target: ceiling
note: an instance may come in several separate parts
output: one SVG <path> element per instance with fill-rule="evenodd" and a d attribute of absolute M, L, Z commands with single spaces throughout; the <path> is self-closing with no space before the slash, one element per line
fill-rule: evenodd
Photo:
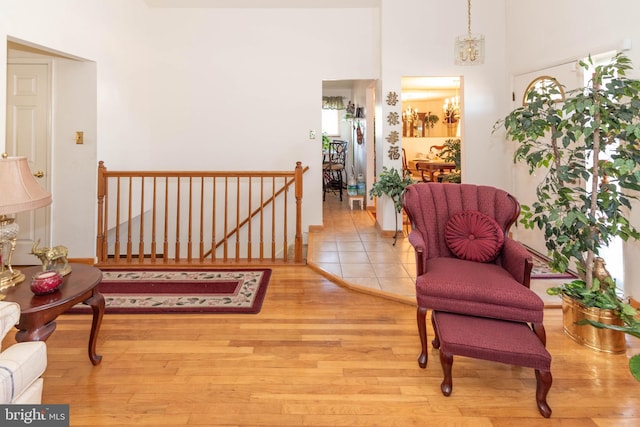
<path fill-rule="evenodd" d="M 381 6 L 381 0 L 144 0 L 148 7 L 153 8 L 373 8 Z M 442 99 L 456 94 L 460 87 L 460 77 L 402 77 L 402 99 L 412 100 Z M 348 90 L 353 88 L 356 80 L 323 81 L 323 89 L 336 90 Z"/>
<path fill-rule="evenodd" d="M 155 8 L 375 8 L 381 6 L 381 0 L 144 0 L 148 7 Z"/>

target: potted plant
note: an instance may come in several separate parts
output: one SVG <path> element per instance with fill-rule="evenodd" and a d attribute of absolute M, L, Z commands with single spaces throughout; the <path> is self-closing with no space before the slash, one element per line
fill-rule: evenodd
<path fill-rule="evenodd" d="M 439 117 L 435 114 L 429 111 L 429 112 L 425 114 L 424 119 L 424 127 L 426 130 L 427 136 L 430 136 L 431 132 L 435 125 L 439 120 Z"/>
<path fill-rule="evenodd" d="M 624 325 L 613 325 L 609 323 L 606 323 L 591 319 L 584 319 L 578 322 L 579 325 L 583 325 L 588 324 L 594 327 L 602 329 L 607 329 L 619 331 L 619 332 L 628 334 L 637 338 L 640 338 L 640 322 L 637 320 L 629 322 L 625 320 Z M 629 367 L 632 374 L 639 382 L 640 380 L 640 354 L 636 354 L 631 357 L 629 363 Z"/>
<path fill-rule="evenodd" d="M 388 169 L 384 165 L 381 172 L 378 175 L 376 182 L 374 182 L 370 190 L 369 195 L 371 199 L 385 195 L 391 198 L 394 204 L 395 213 L 399 215 L 402 211 L 402 206 L 401 195 L 407 185 L 414 183 L 410 176 L 403 177 L 395 168 Z M 397 215 L 396 216 L 395 221 L 394 246 L 397 240 L 398 226 Z"/>
<path fill-rule="evenodd" d="M 461 141 L 459 138 L 451 138 L 444 141 L 440 156 L 445 162 L 451 162 L 455 164 L 455 169 L 451 171 L 443 176 L 443 182 L 460 183 L 461 181 Z"/>
<path fill-rule="evenodd" d="M 579 279 L 553 290 L 563 295 L 563 314 L 565 304 L 575 303 L 588 309 L 611 310 L 618 325 L 599 326 L 631 333 L 638 330 L 637 311 L 619 296 L 614 282 L 607 273 L 599 256 L 601 250 L 616 236 L 624 240 L 640 238 L 640 233 L 629 221 L 627 213 L 640 191 L 640 81 L 627 78 L 625 74 L 631 67 L 630 59 L 619 53 L 610 64 L 595 67 L 589 84 L 585 87 L 567 92 L 564 102 L 554 101 L 559 90 L 552 85 L 540 87 L 527 95 L 525 104 L 497 122 L 494 130 L 504 126 L 507 138 L 517 143 L 513 161 L 525 162 L 531 174 L 536 172 L 543 177 L 537 189 L 537 200 L 530 206 L 522 206 L 522 222 L 526 228 L 538 228 L 543 231 L 551 267 L 557 271 L 576 270 Z M 575 326 L 575 321 L 564 319 L 565 331 Z M 588 70 L 593 64 L 590 57 L 587 62 L 581 61 L 579 65 Z M 601 320 L 583 320 L 579 324 L 600 324 Z M 571 337 L 578 342 L 586 337 Z M 596 344 L 581 342 L 590 347 Z M 591 329 L 581 325 L 582 330 Z"/>
<path fill-rule="evenodd" d="M 330 146 L 331 140 L 324 131 L 322 134 L 322 147 L 323 151 L 328 151 Z"/>

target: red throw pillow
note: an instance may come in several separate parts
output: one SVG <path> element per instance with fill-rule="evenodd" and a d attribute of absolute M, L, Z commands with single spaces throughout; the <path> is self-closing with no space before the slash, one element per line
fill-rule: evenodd
<path fill-rule="evenodd" d="M 504 243 L 504 234 L 498 223 L 492 218 L 478 211 L 463 211 L 449 218 L 445 227 L 445 241 L 447 245 L 456 257 L 466 260 L 480 262 L 489 262 L 494 260 L 501 250 Z"/>

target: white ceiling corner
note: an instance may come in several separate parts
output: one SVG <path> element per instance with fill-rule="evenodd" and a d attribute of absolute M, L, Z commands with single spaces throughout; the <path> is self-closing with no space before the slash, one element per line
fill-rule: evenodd
<path fill-rule="evenodd" d="M 381 6 L 381 0 L 144 0 L 145 4 L 151 8 L 375 8 Z"/>

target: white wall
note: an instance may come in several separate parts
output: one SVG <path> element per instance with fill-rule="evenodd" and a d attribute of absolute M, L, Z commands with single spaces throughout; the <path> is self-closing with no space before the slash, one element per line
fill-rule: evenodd
<path fill-rule="evenodd" d="M 400 102 L 395 106 L 388 106 L 385 101 L 389 92 L 401 93 L 401 77 L 406 76 L 460 76 L 462 81 L 463 124 L 461 134 L 464 144 L 461 154 L 463 182 L 504 187 L 508 179 L 507 151 L 503 143 L 492 138 L 491 131 L 494 123 L 509 104 L 508 83 L 505 60 L 505 0 L 476 0 L 472 2 L 472 32 L 485 34 L 486 43 L 486 59 L 483 65 L 466 67 L 453 65 L 453 48 L 455 37 L 467 33 L 467 3 L 463 1 L 453 2 L 414 0 L 382 0 L 381 26 L 382 89 L 379 95 L 381 114 L 377 119 L 377 171 L 384 165 L 401 170 L 401 159 L 392 161 L 388 157 L 389 144 L 385 139 L 393 129 L 402 134 L 401 124 L 394 126 L 388 125 L 387 117 L 390 112 L 401 114 Z M 393 230 L 395 226 L 394 212 L 391 203 L 382 204 L 378 217 L 384 230 Z"/>
<path fill-rule="evenodd" d="M 388 160 L 386 113 L 393 110 L 383 102 L 389 90 L 400 93 L 401 76 L 463 76 L 465 115 L 463 163 L 464 181 L 499 185 L 504 179 L 505 172 L 475 159 L 491 158 L 494 164 L 501 164 L 500 146 L 490 144 L 489 131 L 506 98 L 504 54 L 504 0 L 479 0 L 474 3 L 473 30 L 487 35 L 487 62 L 481 67 L 457 67 L 453 65 L 453 39 L 466 31 L 466 4 L 418 0 L 381 0 L 381 8 L 247 9 L 148 8 L 142 0 L 4 0 L 0 10 L 1 36 L 9 36 L 93 61 L 97 69 L 97 157 L 110 169 L 192 169 L 291 170 L 298 160 L 311 169 L 305 176 L 303 213 L 304 227 L 322 224 L 321 163 L 321 139 L 308 140 L 309 130 L 321 130 L 322 80 L 377 80 L 382 83 L 376 88 L 376 135 L 378 172 L 383 164 L 400 168 L 402 162 Z M 395 225 L 392 205 L 384 200 L 378 204 L 382 229 L 392 230 Z M 4 60 L 0 58 L 0 73 L 4 73 Z M 0 88 L 0 99 L 4 99 L 4 88 Z"/>
<path fill-rule="evenodd" d="M 52 170 L 53 180 L 51 189 L 53 201 L 51 215 L 52 219 L 51 238 L 52 245 L 65 245 L 69 250 L 70 258 L 92 258 L 95 247 L 95 237 L 97 233 L 96 213 L 97 163 L 97 122 L 96 63 L 88 61 L 78 61 L 59 58 L 54 58 L 53 63 L 53 130 L 52 140 L 54 147 L 52 159 Z M 84 144 L 75 144 L 75 131 L 83 131 Z"/>
<path fill-rule="evenodd" d="M 140 168 L 148 168 L 148 125 L 146 80 L 138 77 L 147 75 L 146 44 L 142 38 L 147 32 L 142 14 L 146 14 L 147 9 L 142 2 L 124 0 L 100 1 L 66 0 L 2 0 L 0 7 L 0 81 L 6 81 L 6 41 L 9 40 L 45 49 L 50 52 L 53 58 L 52 167 L 52 219 L 51 242 L 68 246 L 72 258 L 91 258 L 95 255 L 96 221 L 96 187 L 97 161 L 108 153 L 119 160 L 117 166 L 124 168 L 130 165 Z M 0 86 L 0 131 L 4 136 L 6 127 L 6 85 Z M 85 145 L 76 145 L 74 139 L 75 130 L 85 131 Z M 75 58 L 68 61 L 62 57 Z"/>
<path fill-rule="evenodd" d="M 640 31 L 637 20 L 640 9 L 640 2 L 634 0 L 539 0 L 535 2 L 506 2 L 507 46 L 508 69 L 513 74 L 519 74 L 559 64 L 568 60 L 573 60 L 620 47 L 623 39 L 630 39 L 634 48 L 628 53 L 634 63 L 640 65 Z M 533 31 L 537 28 L 545 30 Z"/>
<path fill-rule="evenodd" d="M 99 1 L 93 0 L 3 0 L 0 9 L 0 35 L 4 41 L 7 36 L 63 53 L 96 62 L 98 70 L 98 156 L 108 161 L 117 158 L 117 167 L 140 167 L 141 162 L 148 166 L 149 139 L 148 135 L 149 123 L 148 113 L 149 105 L 148 75 L 149 75 L 147 18 L 148 10 L 142 1 L 120 0 Z M 0 68 L 4 74 L 4 55 L 0 60 Z M 0 93 L 3 100 L 5 88 L 0 87 Z M 4 114 L 0 125 L 4 130 Z"/>
<path fill-rule="evenodd" d="M 321 105 L 323 80 L 376 78 L 379 60 L 375 42 L 377 38 L 377 10 L 370 9 L 151 9 L 149 15 L 153 35 L 151 85 L 155 88 L 150 99 L 152 106 L 151 119 L 152 161 L 155 168 L 273 170 L 293 170 L 296 160 L 311 168 L 304 178 L 303 227 L 322 224 L 321 149 Z M 309 139 L 309 130 L 315 130 L 318 136 L 314 141 Z"/>
<path fill-rule="evenodd" d="M 375 79 L 379 70 L 377 9 L 149 9 L 142 0 L 3 0 L 0 9 L 0 38 L 21 41 L 95 62 L 97 71 L 97 157 L 91 162 L 91 175 L 82 174 L 70 163 L 66 182 L 62 179 L 59 191 L 72 192 L 72 181 L 94 180 L 98 160 L 103 160 L 109 169 L 293 170 L 296 160 L 311 168 L 305 176 L 303 214 L 304 226 L 322 224 L 321 139 L 308 140 L 309 130 L 321 131 L 322 79 Z M 84 241 L 82 253 L 74 253 L 74 257 L 90 257 L 94 255 L 95 233 L 87 231 L 74 237 Z M 95 209 L 75 216 L 78 230 L 95 230 Z M 6 79 L 5 43 L 0 43 L 0 79 Z M 5 101 L 0 106 L 0 132 L 5 130 Z M 0 85 L 0 100 L 6 99 L 5 85 Z M 54 230 L 60 217 L 70 211 L 53 216 Z M 90 203 L 95 207 L 95 192 Z M 71 212 L 74 204 L 66 204 Z"/>

